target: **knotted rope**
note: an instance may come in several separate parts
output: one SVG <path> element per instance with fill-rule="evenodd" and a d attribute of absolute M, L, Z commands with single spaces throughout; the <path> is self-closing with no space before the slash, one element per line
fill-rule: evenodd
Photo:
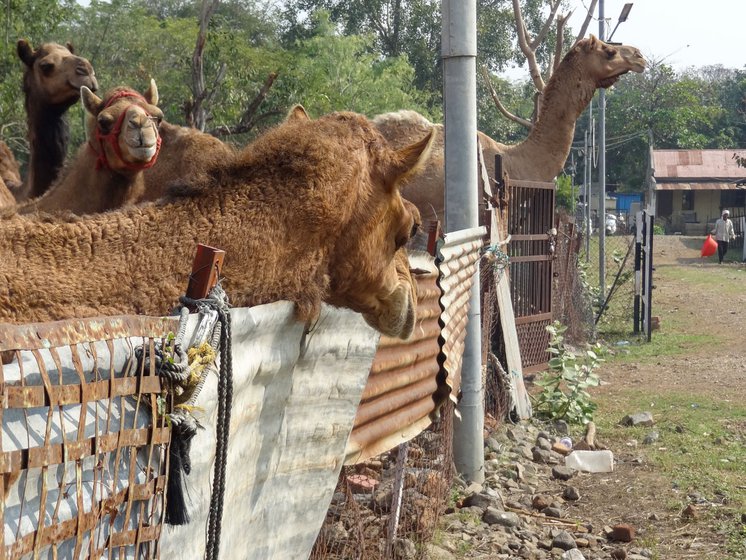
<path fill-rule="evenodd" d="M 103 168 L 111 170 L 111 167 L 107 158 L 104 144 L 108 142 L 125 168 L 137 171 L 152 167 L 157 161 L 162 141 L 160 134 L 158 135 L 156 143 L 156 151 L 153 157 L 149 161 L 138 163 L 133 163 L 126 161 L 123 157 L 119 143 L 119 137 L 123 121 L 129 108 L 136 104 L 132 103 L 126 107 L 119 116 L 113 129 L 107 134 L 103 134 L 97 125 L 95 135 L 101 152 L 97 151 L 91 141 L 87 142 L 89 147 L 97 156 L 95 167 L 96 171 Z M 150 104 L 143 96 L 132 90 L 123 90 L 116 93 L 106 101 L 102 111 L 110 106 L 115 102 L 123 98 L 134 98 L 147 104 Z M 151 115 L 146 111 L 149 117 Z"/>
<path fill-rule="evenodd" d="M 219 556 L 219 548 L 224 500 L 228 444 L 233 390 L 230 315 L 228 310 L 227 297 L 221 286 L 217 285 L 206 299 L 196 300 L 184 297 L 179 298 L 182 305 L 196 307 L 199 311 L 214 310 L 218 315 L 218 323 L 212 337 L 219 337 L 220 361 L 220 373 L 218 383 L 218 412 L 216 426 L 216 456 L 208 523 L 207 544 L 205 558 L 209 560 L 216 560 Z"/>

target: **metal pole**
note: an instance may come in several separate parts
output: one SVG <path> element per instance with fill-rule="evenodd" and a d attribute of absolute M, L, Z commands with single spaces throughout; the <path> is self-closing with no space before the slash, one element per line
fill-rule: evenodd
<path fill-rule="evenodd" d="M 584 238 L 585 256 L 586 264 L 589 260 L 590 242 L 590 236 L 592 231 L 592 227 L 590 221 L 590 167 L 592 159 L 589 156 L 590 145 L 589 142 L 589 130 L 586 130 L 584 141 L 584 175 L 583 190 L 584 196 L 583 219 L 582 225 Z"/>
<path fill-rule="evenodd" d="M 606 179 L 605 175 L 606 171 L 606 160 L 605 156 L 606 140 L 605 121 L 606 99 L 606 93 L 604 87 L 599 90 L 599 167 L 598 175 L 599 179 L 599 226 L 598 230 L 599 234 L 599 297 L 601 302 L 603 302 L 606 294 L 605 269 L 605 217 Z M 605 38 L 605 27 L 604 0 L 599 0 L 599 39 L 603 41 Z"/>
<path fill-rule="evenodd" d="M 478 227 L 477 168 L 476 82 L 476 0 L 442 0 L 442 52 L 444 76 L 445 160 L 446 193 L 445 198 L 445 232 Z M 460 417 L 454 417 L 453 451 L 456 469 L 467 481 L 484 482 L 484 463 L 483 440 L 484 412 L 481 372 L 481 333 L 479 272 L 476 273 L 470 295 L 470 307 L 462 367 L 461 391 L 462 397 L 457 407 Z"/>

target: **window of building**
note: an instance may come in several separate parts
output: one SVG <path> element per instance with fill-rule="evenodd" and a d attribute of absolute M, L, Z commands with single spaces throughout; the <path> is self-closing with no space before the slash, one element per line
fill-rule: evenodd
<path fill-rule="evenodd" d="M 742 208 L 746 205 L 746 191 L 741 189 L 735 190 L 724 190 L 720 191 L 720 203 L 721 209 Z"/>

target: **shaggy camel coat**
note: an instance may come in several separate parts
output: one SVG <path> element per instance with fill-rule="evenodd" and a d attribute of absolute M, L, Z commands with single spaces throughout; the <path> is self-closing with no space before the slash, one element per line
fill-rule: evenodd
<path fill-rule="evenodd" d="M 285 299 L 295 302 L 299 320 L 311 320 L 318 314 L 322 300 L 358 311 L 376 328 L 392 336 L 407 336 L 413 331 L 415 295 L 403 248 L 418 218 L 402 200 L 397 185 L 418 168 L 428 151 L 431 137 L 394 152 L 365 117 L 343 112 L 312 121 L 294 118 L 265 134 L 234 158 L 196 183 L 183 185 L 170 201 L 76 219 L 16 215 L 0 224 L 0 321 L 25 322 L 122 313 L 167 314 L 186 288 L 196 243 L 203 243 L 226 250 L 224 285 L 234 306 L 249 306 Z"/>

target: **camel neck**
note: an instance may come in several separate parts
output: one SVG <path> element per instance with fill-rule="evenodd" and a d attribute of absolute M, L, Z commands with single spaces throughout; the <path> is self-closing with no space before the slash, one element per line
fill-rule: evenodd
<path fill-rule="evenodd" d="M 571 67 L 559 67 L 546 87 L 539 117 L 528 136 L 523 142 L 507 150 L 515 161 L 520 163 L 520 171 L 515 170 L 511 173 L 515 178 L 544 181 L 552 181 L 561 171 L 570 151 L 574 135 L 576 121 L 592 98 L 596 89 L 594 84 L 584 77 L 581 68 Z"/>
<path fill-rule="evenodd" d="M 30 147 L 30 154 L 28 180 L 29 187 L 28 192 L 30 198 L 41 196 L 55 180 L 64 164 L 67 153 L 67 148 L 69 141 L 69 126 L 64 116 L 67 106 L 63 108 L 55 107 L 38 108 L 34 110 L 28 108 L 28 135 Z"/>

